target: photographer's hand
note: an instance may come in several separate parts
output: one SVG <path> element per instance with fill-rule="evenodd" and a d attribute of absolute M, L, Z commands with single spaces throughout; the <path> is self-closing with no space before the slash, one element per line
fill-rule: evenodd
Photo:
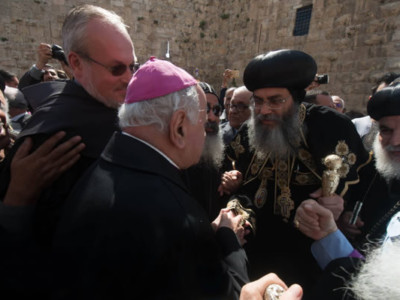
<path fill-rule="evenodd" d="M 45 43 L 41 43 L 38 48 L 37 51 L 38 56 L 36 64 L 36 67 L 39 69 L 43 69 L 48 62 L 52 57 L 52 54 L 51 45 Z"/>
<path fill-rule="evenodd" d="M 232 79 L 232 70 L 228 69 L 226 69 L 223 73 L 223 81 L 221 87 L 222 88 L 227 88 L 228 86 L 229 81 Z"/>

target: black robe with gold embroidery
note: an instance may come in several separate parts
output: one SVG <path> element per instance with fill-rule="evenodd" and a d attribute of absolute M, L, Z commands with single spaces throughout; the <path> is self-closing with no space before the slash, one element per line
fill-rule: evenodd
<path fill-rule="evenodd" d="M 341 177 L 336 193 L 344 197 L 351 186 L 359 182 L 358 171 L 370 161 L 370 156 L 365 150 L 361 140 L 352 122 L 346 116 L 326 107 L 304 103 L 299 106 L 299 120 L 303 129 L 301 143 L 296 154 L 276 161 L 273 157 L 265 157 L 258 159 L 254 151 L 249 147 L 247 123 L 242 127 L 227 149 L 227 156 L 225 170 L 237 169 L 243 173 L 243 185 L 237 193 L 244 194 L 252 199 L 257 218 L 257 230 L 255 238 L 246 246 L 250 264 L 250 276 L 254 279 L 268 272 L 275 272 L 289 284 L 296 282 L 301 283 L 305 287 L 312 285 L 319 271 L 311 254 L 310 248 L 312 241 L 294 228 L 292 224 L 296 209 L 302 201 L 310 198 L 309 194 L 321 187 L 321 177 L 324 169 L 323 160 L 328 154 L 337 154 L 343 159 L 342 167 L 338 170 Z"/>

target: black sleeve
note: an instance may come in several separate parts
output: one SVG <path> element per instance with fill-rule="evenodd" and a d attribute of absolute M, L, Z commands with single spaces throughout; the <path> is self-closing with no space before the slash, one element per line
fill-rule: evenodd
<path fill-rule="evenodd" d="M 222 88 L 220 92 L 219 102 L 221 106 L 224 106 L 224 100 L 225 94 L 227 90 L 227 88 Z"/>
<path fill-rule="evenodd" d="M 21 90 L 26 87 L 31 85 L 36 84 L 41 82 L 41 80 L 38 80 L 34 78 L 30 75 L 30 71 L 28 71 L 20 78 L 18 86 L 18 89 Z"/>
<path fill-rule="evenodd" d="M 344 257 L 332 261 L 325 269 L 311 293 L 305 294 L 304 300 L 315 300 L 319 299 L 330 300 L 351 300 L 355 299 L 352 293 L 347 287 L 348 282 L 350 281 L 353 274 L 358 270 L 359 266 L 362 262 L 362 260 L 357 258 L 348 257 Z"/>

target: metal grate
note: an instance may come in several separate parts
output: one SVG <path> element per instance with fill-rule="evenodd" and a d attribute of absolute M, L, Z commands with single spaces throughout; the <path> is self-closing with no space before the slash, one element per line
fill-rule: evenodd
<path fill-rule="evenodd" d="M 296 15 L 295 26 L 293 31 L 293 35 L 296 36 L 300 36 L 308 34 L 312 11 L 312 5 L 309 5 L 304 7 L 297 9 Z"/>

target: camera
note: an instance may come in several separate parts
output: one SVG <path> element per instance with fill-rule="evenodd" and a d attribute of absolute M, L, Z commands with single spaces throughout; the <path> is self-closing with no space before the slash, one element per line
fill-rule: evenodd
<path fill-rule="evenodd" d="M 318 75 L 317 74 L 316 79 L 315 81 L 319 84 L 327 84 L 329 82 L 329 78 L 328 74 L 324 74 L 322 75 Z"/>
<path fill-rule="evenodd" d="M 67 58 L 66 60 L 65 54 L 61 46 L 54 44 L 53 44 L 51 48 L 52 52 L 52 56 L 53 58 L 63 62 L 67 65 L 68 65 Z"/>

